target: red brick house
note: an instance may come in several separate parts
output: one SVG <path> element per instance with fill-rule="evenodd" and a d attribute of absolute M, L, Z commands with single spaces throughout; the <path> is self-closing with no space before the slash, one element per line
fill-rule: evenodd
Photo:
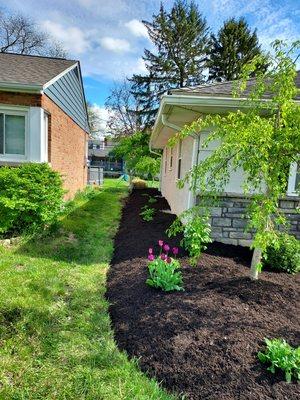
<path fill-rule="evenodd" d="M 66 197 L 70 198 L 79 190 L 85 187 L 87 180 L 87 143 L 89 135 L 89 129 L 85 98 L 79 62 L 72 60 L 5 53 L 0 53 L 0 165 L 18 165 L 24 162 L 48 162 L 52 168 L 62 174 L 65 188 L 68 192 Z"/>

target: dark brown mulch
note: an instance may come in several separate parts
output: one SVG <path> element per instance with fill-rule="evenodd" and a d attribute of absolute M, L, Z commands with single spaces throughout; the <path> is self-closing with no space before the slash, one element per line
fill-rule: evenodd
<path fill-rule="evenodd" d="M 143 222 L 139 215 L 140 209 L 148 200 L 142 193 L 159 194 L 154 189 L 146 191 L 134 191 L 125 206 L 119 231 L 115 239 L 115 252 L 109 274 L 107 296 L 111 304 L 110 312 L 117 342 L 120 348 L 126 350 L 130 356 L 138 357 L 141 368 L 162 383 L 169 390 L 184 395 L 186 399 L 216 399 L 221 400 L 270 399 L 295 400 L 300 398 L 300 386 L 296 383 L 286 384 L 281 374 L 275 376 L 266 371 L 266 367 L 258 362 L 256 354 L 264 346 L 263 338 L 283 337 L 294 346 L 299 345 L 300 337 L 299 288 L 300 284 L 299 277 L 263 271 L 258 282 L 252 282 L 248 278 L 251 255 L 249 250 L 214 243 L 202 257 L 197 267 L 190 267 L 186 256 L 182 257 L 185 292 L 167 294 L 146 286 L 147 270 L 147 250 L 161 239 L 167 240 L 172 245 L 178 245 L 178 240 L 168 240 L 164 232 L 174 219 L 174 215 L 157 212 L 154 222 Z M 163 198 L 154 205 L 157 210 L 169 207 Z"/>

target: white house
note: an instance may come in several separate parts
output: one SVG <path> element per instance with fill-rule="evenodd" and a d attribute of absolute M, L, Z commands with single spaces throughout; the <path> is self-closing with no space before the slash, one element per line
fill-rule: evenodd
<path fill-rule="evenodd" d="M 191 167 L 196 165 L 218 146 L 218 142 L 213 142 L 204 150 L 201 145 L 208 135 L 207 130 L 194 137 L 188 137 L 179 142 L 172 148 L 167 146 L 168 140 L 182 129 L 183 125 L 189 124 L 204 114 L 225 113 L 243 108 L 242 99 L 232 98 L 232 82 L 224 82 L 187 88 L 175 89 L 166 94 L 162 98 L 152 134 L 150 140 L 150 148 L 155 149 L 163 149 L 163 154 L 160 178 L 162 195 L 168 200 L 172 213 L 179 214 L 197 204 L 197 197 L 189 189 L 188 184 L 183 189 L 179 189 L 177 185 L 178 180 L 184 177 Z M 243 170 L 232 172 L 230 179 L 218 207 L 212 208 L 212 233 L 214 238 L 220 242 L 249 246 L 253 235 L 243 232 L 246 224 L 245 215 L 245 210 L 250 198 L 243 194 L 242 184 L 243 180 Z M 296 188 L 300 180 L 299 167 L 291 165 L 288 188 L 286 198 L 281 201 L 280 206 L 291 222 L 291 233 L 300 239 L 300 215 L 296 211 L 300 200 L 296 192 Z M 251 89 L 254 81 L 250 81 L 245 94 Z M 298 87 L 300 87 L 300 73 L 298 73 L 296 81 Z M 300 101 L 300 95 L 295 99 Z M 266 98 L 271 97 L 267 93 Z"/>

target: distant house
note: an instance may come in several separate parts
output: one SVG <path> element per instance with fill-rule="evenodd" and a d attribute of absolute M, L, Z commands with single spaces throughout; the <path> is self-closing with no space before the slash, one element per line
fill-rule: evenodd
<path fill-rule="evenodd" d="M 91 166 L 98 166 L 103 168 L 105 176 L 118 176 L 123 173 L 124 165 L 123 160 L 116 159 L 110 152 L 112 151 L 116 144 L 114 140 L 110 138 L 105 137 L 101 137 L 98 139 L 93 139 L 89 140 L 89 144 L 88 155 Z"/>
<path fill-rule="evenodd" d="M 192 193 L 187 185 L 182 189 L 178 188 L 177 183 L 191 168 L 209 155 L 218 146 L 218 142 L 211 142 L 207 148 L 203 148 L 202 145 L 210 131 L 204 131 L 194 137 L 190 136 L 181 141 L 173 148 L 167 147 L 168 139 L 175 135 L 184 125 L 189 124 L 198 119 L 200 115 L 222 113 L 236 110 L 243 107 L 242 99 L 232 98 L 232 81 L 173 90 L 162 97 L 156 120 L 150 141 L 150 147 L 163 150 L 163 155 L 160 178 L 162 195 L 169 201 L 172 212 L 179 215 L 184 211 L 196 205 L 201 193 L 197 196 Z M 249 203 L 249 196 L 244 195 L 242 186 L 244 178 L 243 171 L 239 170 L 232 173 L 218 206 L 212 208 L 212 234 L 215 240 L 225 243 L 248 246 L 252 244 L 252 234 L 244 231 L 247 222 L 245 218 L 246 207 Z M 290 168 L 290 173 L 286 197 L 280 201 L 280 207 L 290 221 L 291 225 L 290 232 L 300 240 L 300 214 L 296 212 L 300 205 L 300 199 L 295 189 L 300 183 L 300 167 L 293 163 Z M 300 89 L 300 72 L 296 79 L 296 84 Z M 248 91 L 253 83 L 248 82 Z M 300 94 L 295 100 L 300 102 Z M 266 98 L 270 97 L 266 94 Z"/>
<path fill-rule="evenodd" d="M 68 191 L 67 198 L 71 197 L 79 190 L 85 187 L 87 179 L 87 142 L 89 135 L 89 129 L 84 92 L 79 61 L 45 57 L 0 53 L 0 165 L 18 165 L 25 162 L 48 162 L 54 169 L 62 174 L 64 181 L 64 186 Z"/>

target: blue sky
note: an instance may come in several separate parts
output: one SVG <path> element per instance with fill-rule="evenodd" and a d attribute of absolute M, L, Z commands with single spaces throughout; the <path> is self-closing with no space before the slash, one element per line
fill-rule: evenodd
<path fill-rule="evenodd" d="M 143 47 L 152 48 L 145 30 L 140 21 L 144 19 L 150 19 L 152 14 L 159 9 L 160 1 L 156 0 L 73 0 L 69 1 L 59 0 L 14 0 L 6 1 L 0 0 L 0 7 L 13 12 L 20 12 L 31 17 L 45 30 L 61 41 L 66 49 L 70 58 L 79 59 L 81 63 L 87 99 L 98 106 L 99 112 L 103 112 L 103 105 L 113 83 L 135 73 L 143 72 L 145 68 L 142 59 Z M 263 48 L 268 48 L 270 42 L 276 38 L 294 40 L 300 37 L 300 0 L 196 0 L 212 31 L 216 32 L 224 20 L 230 17 L 237 17 L 244 16 L 252 28 L 257 27 L 260 40 Z M 162 1 L 167 8 L 171 6 L 173 1 Z"/>

